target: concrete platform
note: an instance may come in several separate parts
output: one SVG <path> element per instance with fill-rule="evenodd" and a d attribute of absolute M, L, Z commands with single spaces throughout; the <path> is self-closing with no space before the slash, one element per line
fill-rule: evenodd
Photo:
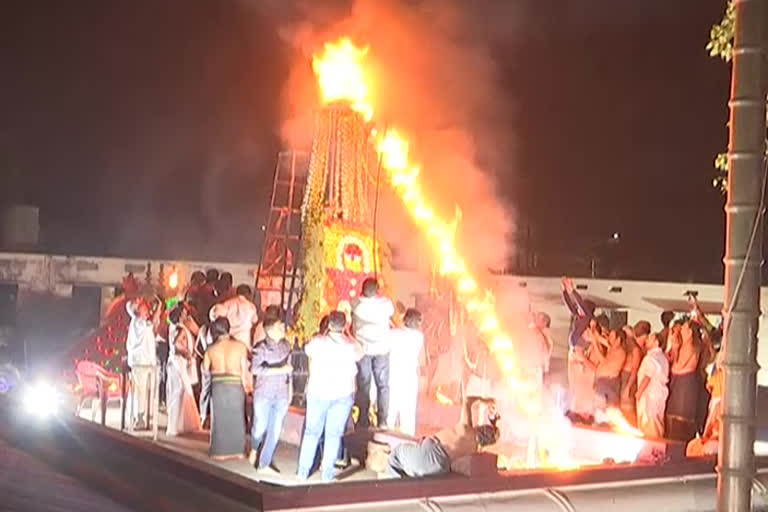
<path fill-rule="evenodd" d="M 298 445 L 301 439 L 297 435 L 303 422 L 303 416 L 294 411 L 286 421 L 285 435 L 279 444 L 275 456 L 275 466 L 280 470 L 280 474 L 262 474 L 256 471 L 247 460 L 214 461 L 208 457 L 209 433 L 204 431 L 176 436 L 165 436 L 167 416 L 161 411 L 159 418 L 159 433 L 156 445 L 193 458 L 203 463 L 221 468 L 251 480 L 278 486 L 311 485 L 321 484 L 318 473 L 313 474 L 307 482 L 299 482 L 295 477 L 298 464 Z M 341 482 L 345 481 L 378 480 L 376 473 L 368 471 L 357 463 L 338 473 L 337 480 Z M 116 407 L 108 407 L 106 427 L 118 430 L 120 425 L 120 409 Z M 152 443 L 152 431 L 138 431 L 130 434 L 136 437 Z M 86 409 L 81 413 L 81 418 L 90 421 L 90 410 Z M 294 442 L 286 442 L 284 438 Z"/>

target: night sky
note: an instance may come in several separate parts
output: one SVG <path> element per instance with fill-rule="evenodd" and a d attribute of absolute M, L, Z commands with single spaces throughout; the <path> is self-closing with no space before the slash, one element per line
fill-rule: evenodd
<path fill-rule="evenodd" d="M 289 47 L 277 36 L 277 20 L 245 1 L 212 0 L 142 1 L 4 1 L 0 21 L 0 58 L 3 92 L 0 99 L 0 168 L 3 176 L 2 201 L 34 203 L 41 208 L 42 250 L 63 253 L 247 261 L 256 261 L 267 209 L 275 155 L 281 148 L 279 97 L 288 72 Z M 531 234 L 526 243 L 538 253 L 538 274 L 587 273 L 589 255 L 601 255 L 601 272 L 632 278 L 713 281 L 721 280 L 724 231 L 723 197 L 712 186 L 714 156 L 727 146 L 729 65 L 709 57 L 704 49 L 710 26 L 721 19 L 725 0 L 507 0 L 521 7 L 494 49 L 506 88 L 514 99 L 516 177 L 498 184 L 517 213 L 519 231 Z M 622 234 L 617 247 L 605 244 L 614 231 Z"/>

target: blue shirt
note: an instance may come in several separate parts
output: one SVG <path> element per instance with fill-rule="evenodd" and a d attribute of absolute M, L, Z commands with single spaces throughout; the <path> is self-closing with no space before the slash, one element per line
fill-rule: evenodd
<path fill-rule="evenodd" d="M 271 399 L 287 399 L 288 397 L 291 373 L 278 374 L 272 375 L 267 374 L 268 369 L 279 367 L 289 363 L 291 348 L 289 343 L 284 339 L 277 342 L 267 338 L 255 344 L 252 351 L 251 370 L 255 377 L 253 394 L 254 398 Z"/>

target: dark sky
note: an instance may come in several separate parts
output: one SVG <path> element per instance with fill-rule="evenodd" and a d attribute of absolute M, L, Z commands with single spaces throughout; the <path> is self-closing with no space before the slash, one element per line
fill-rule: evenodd
<path fill-rule="evenodd" d="M 89 1 L 4 1 L 0 21 L 0 61 L 3 91 L 0 99 L 0 159 L 3 201 L 26 201 L 41 206 L 43 249 L 59 252 L 253 261 L 259 257 L 260 227 L 265 218 L 275 154 L 280 148 L 278 98 L 288 70 L 289 50 L 278 38 L 274 21 L 242 2 L 225 0 Z M 725 147 L 729 66 L 708 57 L 704 49 L 710 26 L 722 17 L 723 0 L 513 0 L 524 6 L 495 50 L 510 95 L 514 96 L 518 175 L 514 183 L 501 183 L 540 254 L 540 272 L 586 274 L 585 255 L 601 252 L 605 271 L 636 278 L 715 281 L 721 278 L 724 231 L 723 197 L 711 185 L 713 156 Z M 620 246 L 596 250 L 614 231 L 622 234 Z"/>

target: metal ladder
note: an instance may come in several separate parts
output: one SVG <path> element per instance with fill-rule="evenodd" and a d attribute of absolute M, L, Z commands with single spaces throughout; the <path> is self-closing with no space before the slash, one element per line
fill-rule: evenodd
<path fill-rule="evenodd" d="M 292 320 L 292 308 L 299 299 L 302 285 L 300 273 L 301 261 L 301 208 L 308 177 L 309 153 L 290 150 L 279 152 L 275 169 L 268 222 L 264 227 L 264 238 L 261 261 L 256 274 L 254 289 L 256 293 L 260 293 L 265 305 L 279 304 L 286 315 L 286 320 Z"/>

